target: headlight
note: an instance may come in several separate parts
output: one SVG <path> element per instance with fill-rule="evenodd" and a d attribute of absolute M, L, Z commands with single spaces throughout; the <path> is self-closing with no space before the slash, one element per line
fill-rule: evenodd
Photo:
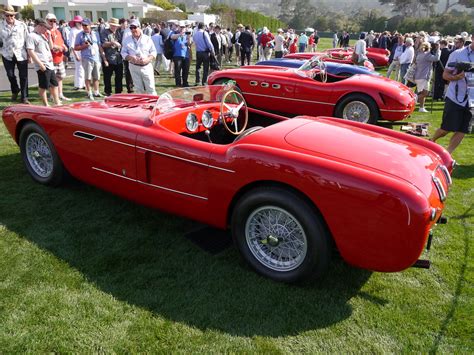
<path fill-rule="evenodd" d="M 209 111 L 207 110 L 203 112 L 202 119 L 202 123 L 205 128 L 211 128 L 213 124 L 213 120 L 212 113 Z"/>
<path fill-rule="evenodd" d="M 198 128 L 198 120 L 196 115 L 192 113 L 189 113 L 186 118 L 186 128 L 191 132 L 195 132 Z"/>

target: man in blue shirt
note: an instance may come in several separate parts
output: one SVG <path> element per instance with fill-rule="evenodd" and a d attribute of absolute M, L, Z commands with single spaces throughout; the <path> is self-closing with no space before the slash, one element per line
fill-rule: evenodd
<path fill-rule="evenodd" d="M 187 29 L 184 23 L 180 21 L 178 29 L 174 33 L 170 35 L 171 38 L 174 42 L 174 49 L 173 58 L 174 68 L 175 82 L 176 86 L 181 87 L 189 87 L 188 80 L 189 71 L 190 63 L 190 47 L 192 42 L 191 31 Z"/>
<path fill-rule="evenodd" d="M 196 31 L 193 37 L 194 42 L 196 47 L 196 85 L 202 84 L 203 85 L 207 84 L 207 79 L 209 71 L 210 59 L 210 55 L 215 56 L 214 48 L 210 40 L 209 34 L 204 30 L 204 23 L 199 23 Z M 202 83 L 200 80 L 200 74 L 201 64 L 203 66 L 203 70 Z"/>
<path fill-rule="evenodd" d="M 470 129 L 470 122 L 472 118 L 472 111 L 474 108 L 474 104 L 470 105 L 470 101 L 474 101 L 474 72 L 457 71 L 454 67 L 450 67 L 450 63 L 461 62 L 470 62 L 474 67 L 474 42 L 468 46 L 457 50 L 451 53 L 447 62 L 448 63 L 443 73 L 443 79 L 449 81 L 449 85 L 446 94 L 446 101 L 444 109 L 441 127 L 435 133 L 431 139 L 434 143 L 438 139 L 445 136 L 450 132 L 455 132 L 450 140 L 447 151 L 451 154 L 461 142 L 465 135 Z M 474 33 L 471 38 L 474 40 Z M 469 89 L 471 93 L 469 96 Z"/>
<path fill-rule="evenodd" d="M 105 57 L 101 44 L 99 36 L 96 32 L 91 30 L 91 21 L 87 18 L 82 21 L 83 30 L 76 35 L 74 50 L 81 51 L 81 63 L 84 69 L 86 91 L 90 100 L 94 100 L 94 97 L 100 97 L 102 96 L 99 91 L 99 84 L 101 65 L 100 54 L 103 58 L 105 67 L 109 65 Z M 94 92 L 92 94 L 91 85 L 91 80 Z"/>

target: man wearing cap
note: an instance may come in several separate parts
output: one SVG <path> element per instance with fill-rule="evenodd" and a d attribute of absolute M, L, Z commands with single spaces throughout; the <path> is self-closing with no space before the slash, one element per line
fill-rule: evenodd
<path fill-rule="evenodd" d="M 28 61 L 27 52 L 25 48 L 25 44 L 28 34 L 28 29 L 25 23 L 15 19 L 16 13 L 11 5 L 7 5 L 3 11 L 3 15 L 4 19 L 0 22 L 0 41 L 4 43 L 1 49 L 1 53 L 7 77 L 9 79 L 12 95 L 11 97 L 12 101 L 16 101 L 20 92 L 21 96 L 21 103 L 28 103 Z M 15 74 L 15 65 L 17 66 L 19 73 L 20 84 L 19 86 Z"/>
<path fill-rule="evenodd" d="M 173 41 L 174 46 L 173 59 L 174 67 L 175 83 L 177 87 L 181 86 L 185 87 L 189 86 L 188 81 L 189 70 L 190 64 L 190 48 L 192 41 L 191 32 L 186 30 L 185 24 L 181 21 L 177 30 L 170 36 Z"/>
<path fill-rule="evenodd" d="M 283 56 L 284 45 L 285 39 L 283 35 L 283 31 L 280 27 L 277 31 L 277 34 L 275 38 L 275 58 L 282 58 Z"/>
<path fill-rule="evenodd" d="M 123 87 L 123 82 L 122 84 L 124 70 L 122 57 L 120 53 L 121 47 L 118 36 L 118 29 L 120 26 L 118 18 L 111 18 L 108 22 L 110 27 L 105 29 L 100 33 L 100 38 L 108 65 L 103 67 L 104 81 L 104 90 L 106 97 L 112 94 L 112 86 L 111 81 L 112 75 L 115 75 L 115 93 L 117 94 L 122 93 Z"/>
<path fill-rule="evenodd" d="M 101 65 L 101 56 L 104 61 L 104 65 L 108 67 L 108 63 L 105 57 L 101 44 L 99 36 L 96 31 L 92 31 L 91 26 L 92 22 L 87 18 L 82 21 L 83 31 L 77 34 L 74 49 L 81 52 L 81 62 L 84 69 L 84 76 L 87 95 L 90 100 L 94 100 L 95 97 L 102 97 L 99 91 L 99 84 Z"/>
<path fill-rule="evenodd" d="M 50 44 L 55 69 L 55 73 L 58 84 L 58 90 L 59 100 L 69 101 L 71 100 L 63 95 L 63 86 L 62 84 L 63 80 L 66 76 L 66 72 L 63 59 L 64 53 L 68 50 L 64 42 L 62 35 L 57 26 L 57 21 L 56 16 L 52 13 L 48 13 L 45 18 L 51 28 L 51 30 L 47 32 L 48 37 L 47 38 Z"/>
<path fill-rule="evenodd" d="M 56 78 L 54 65 L 53 61 L 53 57 L 51 52 L 49 39 L 51 35 L 50 32 L 51 26 L 43 19 L 40 18 L 35 20 L 35 26 L 34 31 L 29 34 L 26 41 L 26 47 L 28 54 L 32 59 L 35 64 L 35 68 L 38 75 L 38 82 L 40 99 L 45 106 L 49 106 L 47 99 L 47 91 L 48 89 L 56 106 L 60 104 L 58 93 L 58 83 Z"/>
<path fill-rule="evenodd" d="M 123 40 L 121 52 L 122 58 L 129 62 L 129 67 L 135 88 L 137 93 L 144 93 L 156 95 L 154 74 L 152 62 L 156 57 L 156 50 L 152 39 L 148 36 L 143 34 L 138 20 L 134 19 L 130 21 L 130 27 L 131 35 Z"/>
<path fill-rule="evenodd" d="M 193 38 L 196 48 L 196 69 L 195 73 L 196 77 L 196 85 L 200 84 L 204 85 L 207 83 L 207 79 L 209 71 L 210 59 L 210 55 L 215 56 L 214 48 L 210 40 L 209 34 L 204 30 L 204 23 L 200 22 L 198 25 L 197 30 L 194 34 Z M 203 70 L 202 81 L 200 79 L 200 73 L 201 65 L 203 66 Z"/>
<path fill-rule="evenodd" d="M 77 14 L 69 23 L 71 29 L 69 33 L 68 41 L 70 45 L 70 53 L 72 53 L 73 58 L 75 67 L 74 82 L 74 90 L 78 90 L 84 88 L 85 84 L 84 79 L 84 70 L 82 66 L 81 57 L 80 51 L 74 50 L 76 37 L 77 37 L 78 33 L 82 32 L 82 24 L 83 18 Z"/>
<path fill-rule="evenodd" d="M 474 63 L 474 33 L 471 37 L 471 43 L 470 45 L 454 51 L 450 55 L 443 73 L 443 79 L 450 81 L 447 89 L 441 127 L 435 133 L 431 139 L 434 143 L 438 139 L 447 135 L 448 133 L 453 132 L 447 150 L 451 155 L 464 138 L 465 134 L 470 133 L 470 123 L 472 119 L 474 108 L 474 104 L 471 103 L 474 101 L 474 73 L 470 72 L 458 71 L 455 67 L 451 67 L 448 63 L 465 62 Z"/>

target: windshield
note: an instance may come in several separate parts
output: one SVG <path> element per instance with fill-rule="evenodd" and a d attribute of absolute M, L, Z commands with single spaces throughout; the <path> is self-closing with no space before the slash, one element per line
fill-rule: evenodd
<path fill-rule="evenodd" d="M 313 57 L 302 64 L 296 71 L 297 74 L 303 77 L 308 77 L 312 78 L 314 75 L 315 71 L 317 71 L 324 70 L 325 66 L 320 56 L 313 56 Z"/>
<path fill-rule="evenodd" d="M 176 107 L 180 107 L 199 102 L 219 102 L 225 93 L 233 87 L 232 83 L 226 85 L 214 85 L 195 87 L 178 88 L 178 89 L 171 90 L 159 96 L 156 104 L 155 109 L 161 113 L 165 113 L 171 111 Z"/>

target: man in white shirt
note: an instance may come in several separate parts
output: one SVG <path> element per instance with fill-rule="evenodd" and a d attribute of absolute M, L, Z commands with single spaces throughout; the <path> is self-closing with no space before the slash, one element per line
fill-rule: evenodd
<path fill-rule="evenodd" d="M 275 58 L 281 58 L 283 57 L 284 45 L 285 39 L 283 35 L 283 31 L 280 27 L 277 31 L 277 35 L 275 38 L 275 49 L 274 47 L 275 53 Z"/>
<path fill-rule="evenodd" d="M 414 59 L 414 55 L 415 55 L 413 46 L 414 42 L 412 38 L 406 38 L 405 43 L 406 50 L 400 55 L 400 79 L 402 83 L 406 84 L 405 76 L 408 69 L 408 68 L 413 61 Z"/>
<path fill-rule="evenodd" d="M 8 5 L 3 12 L 4 19 L 0 23 L 0 39 L 3 44 L 1 49 L 1 53 L 6 73 L 9 80 L 12 94 L 12 101 L 16 101 L 20 92 L 21 95 L 21 102 L 29 105 L 28 96 L 28 59 L 25 44 L 28 33 L 28 29 L 25 23 L 15 19 L 16 13 L 12 6 Z M 20 86 L 18 85 L 15 73 L 15 64 L 19 72 Z"/>
<path fill-rule="evenodd" d="M 135 88 L 137 93 L 145 93 L 153 95 L 156 95 L 155 82 L 152 62 L 156 57 L 156 49 L 152 40 L 149 36 L 143 34 L 138 20 L 134 19 L 130 21 L 129 28 L 131 32 L 131 36 L 127 37 L 123 40 L 121 54 L 124 60 L 129 62 L 129 67 Z"/>

